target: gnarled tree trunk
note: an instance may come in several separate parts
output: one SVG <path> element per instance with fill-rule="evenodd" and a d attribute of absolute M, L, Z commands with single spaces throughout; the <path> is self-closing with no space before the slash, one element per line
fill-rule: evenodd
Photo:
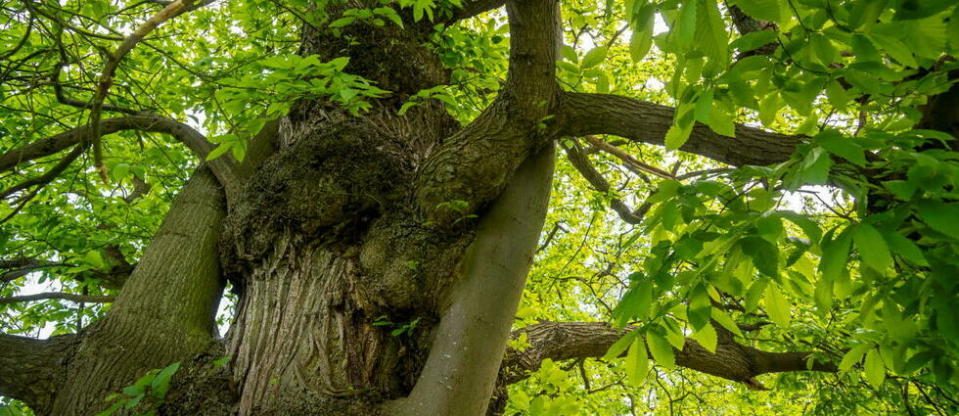
<path fill-rule="evenodd" d="M 301 53 L 327 59 L 345 55 L 351 59 L 346 71 L 371 79 L 394 95 L 376 102 L 369 112 L 355 116 L 320 100 L 304 100 L 255 138 L 243 164 L 223 157 L 200 169 L 172 205 L 169 215 L 106 317 L 79 335 L 34 342 L 8 336 L 0 337 L 0 364 L 28 359 L 25 372 L 0 369 L 0 391 L 25 401 L 41 414 L 87 416 L 109 406 L 102 398 L 131 383 L 146 371 L 180 361 L 184 363 L 160 415 L 479 415 L 485 412 L 494 388 L 508 371 L 499 371 L 512 321 L 545 215 L 553 164 L 552 142 L 561 136 L 609 133 L 659 144 L 672 116 L 670 109 L 607 95 L 561 93 L 554 74 L 560 20 L 557 0 L 518 0 L 508 2 L 511 50 L 508 77 L 497 99 L 471 124 L 459 127 L 438 102 L 426 103 L 400 115 L 399 107 L 414 93 L 450 81 L 435 52 L 423 46 L 432 27 L 421 24 L 407 27 L 350 25 L 339 35 L 312 28 L 304 30 Z M 730 163 L 769 163 L 787 158 L 798 139 L 739 126 L 737 142 L 721 142 L 704 128 L 697 128 L 686 149 Z M 218 338 L 214 326 L 216 308 L 226 280 L 240 296 L 236 319 L 225 339 Z M 445 23 L 504 4 L 501 0 L 473 0 Z M 550 345 L 531 360 L 517 360 L 515 372 L 531 370 L 563 346 Z M 594 356 L 619 334 L 604 327 L 599 340 L 570 340 L 591 343 L 584 356 Z M 55 143 L 61 150 L 80 141 L 78 131 Z M 211 370 L 210 360 L 229 355 L 226 370 Z M 760 372 L 728 375 L 737 380 Z M 33 154 L 59 151 L 43 148 Z"/>

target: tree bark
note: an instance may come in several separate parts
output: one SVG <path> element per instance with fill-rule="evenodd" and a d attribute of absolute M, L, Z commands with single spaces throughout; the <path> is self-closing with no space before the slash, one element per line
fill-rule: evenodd
<path fill-rule="evenodd" d="M 223 192 L 213 175 L 205 168 L 200 168 L 174 202 L 163 224 L 106 316 L 80 334 L 82 338 L 63 369 L 66 375 L 58 391 L 50 414 L 68 416 L 87 416 L 101 410 L 109 404 L 103 401 L 107 395 L 131 383 L 148 370 L 163 367 L 175 361 L 187 359 L 208 349 L 214 341 L 215 327 L 214 317 L 223 286 L 216 254 L 216 245 L 225 211 Z"/>

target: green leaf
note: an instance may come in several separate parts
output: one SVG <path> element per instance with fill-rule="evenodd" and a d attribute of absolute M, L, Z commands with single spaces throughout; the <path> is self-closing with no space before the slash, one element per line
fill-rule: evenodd
<path fill-rule="evenodd" d="M 857 29 L 865 25 L 870 25 L 875 22 L 886 8 L 888 0 L 860 0 L 855 2 L 851 11 L 848 24 L 851 29 Z"/>
<path fill-rule="evenodd" d="M 896 9 L 895 19 L 899 20 L 920 19 L 934 15 L 955 5 L 955 0 L 904 0 Z"/>
<path fill-rule="evenodd" d="M 824 66 L 829 67 L 832 63 L 837 61 L 839 57 L 839 53 L 826 36 L 818 33 L 815 33 L 810 36 L 809 45 L 814 53 L 817 60 Z"/>
<path fill-rule="evenodd" d="M 630 320 L 637 319 L 643 319 L 647 317 L 652 303 L 652 293 L 653 287 L 651 282 L 647 280 L 637 282 L 636 286 L 629 290 L 617 306 L 613 313 L 616 327 L 624 327 Z"/>
<path fill-rule="evenodd" d="M 169 387 L 172 377 L 180 368 L 180 362 L 176 362 L 161 370 L 154 378 L 151 385 L 151 392 L 156 398 L 161 399 L 165 397 Z"/>
<path fill-rule="evenodd" d="M 947 30 L 947 38 L 954 53 L 959 51 L 959 7 L 957 7 L 952 14 L 949 19 Z"/>
<path fill-rule="evenodd" d="M 749 16 L 755 19 L 774 22 L 778 22 L 781 18 L 780 0 L 738 0 L 733 3 Z"/>
<path fill-rule="evenodd" d="M 864 366 L 865 375 L 868 382 L 872 387 L 877 389 L 881 387 L 885 379 L 886 374 L 885 370 L 885 366 L 880 355 L 879 350 L 875 349 L 870 349 L 866 354 Z"/>
<path fill-rule="evenodd" d="M 672 346 L 668 340 L 663 336 L 653 331 L 648 331 L 646 334 L 646 341 L 649 349 L 656 363 L 670 369 L 675 368 L 675 354 Z"/>
<path fill-rule="evenodd" d="M 337 28 L 344 27 L 351 24 L 356 20 L 355 17 L 343 17 L 333 21 L 329 25 L 330 28 Z"/>
<path fill-rule="evenodd" d="M 647 54 L 651 48 L 653 37 L 653 31 L 655 23 L 655 6 L 648 4 L 640 8 L 633 20 L 632 31 L 630 39 L 630 53 L 631 59 L 635 62 L 641 61 Z"/>
<path fill-rule="evenodd" d="M 817 223 L 806 216 L 792 211 L 777 211 L 778 215 L 800 227 L 809 239 L 812 244 L 818 244 L 822 238 L 822 232 Z"/>
<path fill-rule="evenodd" d="M 738 336 L 742 337 L 743 335 L 739 327 L 732 318 L 732 317 L 720 308 L 711 308 L 711 314 L 712 320 L 718 323 L 726 329 Z"/>
<path fill-rule="evenodd" d="M 959 239 L 959 209 L 959 204 L 930 200 L 923 200 L 917 204 L 918 215 L 921 220 L 934 230 L 954 238 Z"/>
<path fill-rule="evenodd" d="M 858 166 L 863 166 L 866 164 L 865 151 L 862 147 L 852 140 L 833 130 L 827 130 L 817 135 L 816 140 L 821 146 L 831 153 L 841 157 L 853 163 Z"/>
<path fill-rule="evenodd" d="M 748 236 L 739 241 L 744 253 L 748 255 L 752 260 L 757 270 L 766 275 L 772 277 L 777 277 L 779 273 L 779 252 L 778 248 L 768 241 L 758 236 Z"/>
<path fill-rule="evenodd" d="M 871 345 L 859 345 L 852 348 L 844 354 L 838 366 L 839 371 L 848 372 L 853 366 L 861 361 L 864 354 L 868 351 L 873 348 Z"/>
<path fill-rule="evenodd" d="M 399 27 L 404 29 L 404 25 L 402 19 L 394 9 L 390 7 L 381 7 L 373 9 L 373 13 L 386 17 Z"/>
<path fill-rule="evenodd" d="M 912 50 L 904 43 L 900 40 L 891 36 L 876 33 L 872 33 L 869 38 L 890 56 L 904 66 L 914 68 L 919 66 L 913 55 Z"/>
<path fill-rule="evenodd" d="M 765 292 L 764 301 L 765 308 L 771 319 L 779 326 L 783 328 L 789 327 L 790 321 L 790 303 L 782 294 L 775 285 L 768 285 Z"/>
<path fill-rule="evenodd" d="M 676 43 L 684 50 L 690 48 L 693 44 L 694 35 L 696 31 L 697 11 L 698 0 L 692 0 L 690 1 L 684 1 L 680 10 L 680 14 L 677 18 L 677 25 L 671 30 L 670 34 L 676 36 Z"/>
<path fill-rule="evenodd" d="M 231 150 L 235 142 L 229 142 L 225 143 L 221 143 L 208 154 L 205 159 L 206 161 L 210 161 L 219 157 L 227 152 Z"/>
<path fill-rule="evenodd" d="M 600 47 L 596 47 L 587 52 L 582 61 L 579 67 L 584 70 L 598 65 L 605 60 L 608 51 L 607 47 L 602 46 Z"/>
<path fill-rule="evenodd" d="M 830 104 L 837 109 L 845 109 L 852 99 L 851 94 L 838 82 L 834 80 L 827 83 L 825 88 L 826 94 Z"/>
<path fill-rule="evenodd" d="M 854 227 L 852 236 L 860 256 L 863 263 L 877 272 L 882 273 L 893 265 L 893 260 L 885 241 L 880 233 L 876 228 L 869 224 L 862 223 Z"/>
<path fill-rule="evenodd" d="M 821 245 L 823 249 L 823 255 L 820 262 L 820 269 L 824 279 L 831 281 L 837 280 L 845 268 L 848 261 L 849 253 L 852 241 L 848 229 L 840 234 L 837 238 L 829 241 L 824 241 Z"/>
<path fill-rule="evenodd" d="M 760 31 L 751 32 L 731 42 L 729 46 L 742 52 L 748 52 L 777 41 L 777 32 L 770 30 L 762 30 Z"/>
<path fill-rule="evenodd" d="M 706 325 L 692 334 L 690 337 L 697 342 L 704 348 L 711 353 L 715 353 L 718 341 L 718 337 L 716 332 L 712 325 Z"/>
<path fill-rule="evenodd" d="M 746 312 L 753 312 L 757 309 L 765 291 L 765 289 L 768 284 L 768 279 L 763 279 L 761 280 L 757 280 L 751 284 L 747 292 L 745 301 L 745 305 Z"/>
<path fill-rule="evenodd" d="M 604 355 L 603 358 L 608 360 L 620 357 L 629 347 L 638 336 L 637 331 L 631 331 L 618 340 L 612 345 L 610 347 Z"/>
<path fill-rule="evenodd" d="M 694 111 L 692 106 L 687 105 L 680 105 L 675 114 L 673 122 L 667 132 L 664 140 L 664 144 L 667 150 L 675 150 L 680 148 L 685 144 L 689 137 L 695 123 Z"/>
<path fill-rule="evenodd" d="M 649 367 L 649 362 L 646 348 L 642 338 L 636 337 L 630 345 L 625 362 L 628 379 L 630 384 L 634 386 L 638 386 L 642 384 L 646 377 Z"/>
<path fill-rule="evenodd" d="M 891 251 L 897 254 L 908 261 L 919 266 L 928 266 L 928 263 L 920 248 L 911 240 L 905 237 L 898 232 L 891 230 L 882 229 L 882 234 Z"/>
<path fill-rule="evenodd" d="M 697 46 L 710 60 L 709 65 L 714 71 L 718 72 L 726 69 L 729 60 L 728 49 L 728 33 L 718 8 L 718 2 L 711 0 L 697 0 L 699 1 L 694 40 Z"/>

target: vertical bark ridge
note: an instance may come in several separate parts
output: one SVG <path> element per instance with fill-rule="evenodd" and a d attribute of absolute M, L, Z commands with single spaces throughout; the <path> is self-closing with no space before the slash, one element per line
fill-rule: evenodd
<path fill-rule="evenodd" d="M 389 331 L 370 325 L 376 317 L 366 314 L 374 308 L 362 281 L 364 277 L 354 257 L 331 249 L 303 243 L 288 235 L 288 241 L 278 243 L 275 253 L 248 277 L 243 302 L 229 340 L 228 353 L 234 357 L 234 375 L 241 391 L 238 415 L 283 414 L 329 410 L 329 406 L 338 399 L 352 397 L 361 401 L 396 394 L 405 371 L 398 369 L 401 339 L 388 335 Z"/>

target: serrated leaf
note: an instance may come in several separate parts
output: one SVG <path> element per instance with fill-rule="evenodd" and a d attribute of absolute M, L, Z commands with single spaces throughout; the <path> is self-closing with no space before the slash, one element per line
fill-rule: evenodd
<path fill-rule="evenodd" d="M 885 241 L 880 233 L 876 228 L 869 224 L 862 223 L 854 227 L 852 236 L 862 261 L 866 265 L 876 271 L 882 273 L 893 265 L 893 260 Z"/>
<path fill-rule="evenodd" d="M 729 46 L 742 52 L 748 52 L 776 41 L 777 37 L 777 32 L 770 30 L 762 30 L 760 31 L 750 32 L 731 42 Z"/>
<path fill-rule="evenodd" d="M 585 56 L 584 56 L 580 65 L 580 68 L 584 70 L 598 65 L 605 60 L 609 48 L 602 46 L 591 49 Z"/>
<path fill-rule="evenodd" d="M 603 358 L 607 360 L 620 357 L 629 347 L 637 337 L 638 335 L 636 331 L 631 331 L 618 340 L 612 345 L 610 347 L 604 355 Z"/>
<path fill-rule="evenodd" d="M 625 362 L 628 379 L 630 384 L 634 386 L 640 386 L 645 379 L 649 368 L 649 362 L 646 348 L 642 338 L 636 337 L 630 345 Z"/>
<path fill-rule="evenodd" d="M 789 327 L 790 321 L 790 303 L 775 285 L 767 285 L 764 300 L 763 298 L 765 309 L 771 319 L 779 326 L 783 328 Z"/>
<path fill-rule="evenodd" d="M 675 368 L 675 354 L 672 346 L 668 340 L 663 336 L 653 331 L 648 331 L 646 334 L 646 341 L 649 349 L 656 363 L 670 369 Z"/>
<path fill-rule="evenodd" d="M 755 19 L 774 22 L 778 22 L 781 18 L 781 12 L 779 0 L 739 0 L 734 3 L 738 7 L 749 16 Z"/>
<path fill-rule="evenodd" d="M 836 281 L 845 268 L 848 261 L 849 253 L 851 245 L 851 238 L 847 229 L 840 234 L 837 238 L 829 241 L 822 242 L 823 254 L 820 263 L 820 270 L 825 280 Z"/>
<path fill-rule="evenodd" d="M 919 266 L 927 266 L 929 265 L 921 249 L 911 240 L 903 236 L 899 233 L 893 230 L 882 230 L 882 234 L 891 251 L 897 254 L 908 261 Z"/>
<path fill-rule="evenodd" d="M 852 348 L 844 354 L 838 366 L 839 371 L 846 372 L 850 370 L 855 364 L 859 363 L 866 352 L 873 347 L 869 345 L 860 345 Z"/>
<path fill-rule="evenodd" d="M 161 399 L 165 397 L 169 387 L 172 377 L 180 368 L 180 362 L 176 362 L 161 370 L 154 378 L 151 384 L 151 392 L 156 398 Z"/>
<path fill-rule="evenodd" d="M 205 159 L 206 161 L 210 161 L 219 157 L 231 150 L 235 142 L 226 142 L 220 144 L 215 148 L 209 152 Z"/>
<path fill-rule="evenodd" d="M 750 236 L 742 239 L 740 242 L 743 252 L 751 258 L 757 270 L 766 275 L 772 277 L 777 277 L 779 273 L 779 252 L 778 248 L 768 241 L 758 236 Z"/>
<path fill-rule="evenodd" d="M 744 336 L 739 327 L 735 322 L 730 315 L 721 309 L 717 308 L 712 308 L 711 312 L 711 316 L 714 321 L 722 326 L 734 334 L 741 337 Z"/>
<path fill-rule="evenodd" d="M 630 47 L 629 47 L 631 59 L 635 62 L 641 61 L 648 53 L 651 48 L 653 39 L 653 31 L 655 24 L 655 7 L 652 5 L 647 5 L 642 7 L 634 18 L 632 28 L 633 31 L 630 38 Z"/>
<path fill-rule="evenodd" d="M 866 354 L 864 366 L 865 376 L 868 382 L 872 387 L 877 389 L 881 387 L 885 379 L 886 374 L 885 367 L 879 352 L 877 349 L 870 349 Z"/>
<path fill-rule="evenodd" d="M 919 218 L 930 227 L 935 230 L 951 237 L 959 239 L 959 206 L 958 204 L 931 200 L 925 200 L 917 203 L 917 209 Z"/>
<path fill-rule="evenodd" d="M 718 341 L 718 337 L 716 332 L 712 325 L 706 325 L 694 333 L 690 337 L 711 353 L 715 353 Z"/>
<path fill-rule="evenodd" d="M 616 327 L 624 327 L 630 320 L 637 319 L 643 319 L 647 317 L 652 303 L 652 284 L 649 280 L 644 280 L 639 282 L 623 296 L 613 313 Z"/>
<path fill-rule="evenodd" d="M 866 164 L 865 149 L 852 140 L 843 136 L 836 131 L 828 130 L 816 136 L 816 142 L 831 153 L 841 157 L 853 163 L 858 166 L 863 166 Z"/>
<path fill-rule="evenodd" d="M 717 72 L 725 70 L 728 65 L 729 58 L 728 53 L 728 33 L 719 11 L 717 2 L 710 0 L 699 0 L 694 39 L 699 50 L 709 58 L 709 65 Z"/>

